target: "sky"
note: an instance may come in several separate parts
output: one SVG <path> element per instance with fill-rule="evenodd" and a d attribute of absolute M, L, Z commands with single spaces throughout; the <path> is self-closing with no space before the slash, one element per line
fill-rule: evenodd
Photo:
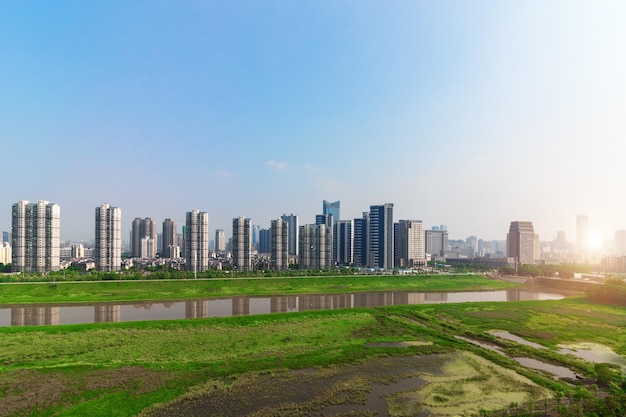
<path fill-rule="evenodd" d="M 325 200 L 341 200 L 341 219 L 359 218 L 372 205 L 394 202 L 394 219 L 422 219 L 426 228 L 445 223 L 451 239 L 505 239 L 511 221 L 532 221 L 541 240 L 553 240 L 560 229 L 575 242 L 576 214 L 589 215 L 590 239 L 612 238 L 615 230 L 626 229 L 626 168 L 626 1 L 371 1 L 367 0 L 309 1 L 268 0 L 250 1 L 49 1 L 0 2 L 0 163 L 4 178 L 0 200 L 0 230 L 11 230 L 11 205 L 20 200 L 46 200 L 60 204 L 62 240 L 93 239 L 95 208 L 105 202 L 122 209 L 124 237 L 135 217 L 152 217 L 158 224 L 171 217 L 182 227 L 187 210 L 208 211 L 210 227 L 232 232 L 232 218 L 244 215 L 263 228 L 284 213 L 298 214 L 301 224 L 313 223 Z"/>

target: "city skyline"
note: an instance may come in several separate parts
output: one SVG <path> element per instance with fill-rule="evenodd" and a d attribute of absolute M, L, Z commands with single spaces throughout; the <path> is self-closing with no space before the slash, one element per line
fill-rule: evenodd
<path fill-rule="evenodd" d="M 452 240 L 473 236 L 502 241 L 512 220 L 531 221 L 541 240 L 553 240 L 561 230 L 569 242 L 576 242 L 578 214 L 588 216 L 588 242 L 596 246 L 626 227 L 619 190 L 625 177 L 621 159 L 625 155 L 626 53 L 619 42 L 626 37 L 621 17 L 626 14 L 626 3 L 615 1 L 598 2 L 532 1 L 513 3 L 459 3 L 399 2 L 289 3 L 272 1 L 247 4 L 142 2 L 54 3 L 43 8 L 19 3 L 0 4 L 0 36 L 6 40 L 0 70 L 0 147 L 3 171 L 12 175 L 0 198 L 0 231 L 11 231 L 11 206 L 15 201 L 46 199 L 62 207 L 61 240 L 93 240 L 93 209 L 105 202 L 122 209 L 122 239 L 128 239 L 132 218 L 170 219 L 185 225 L 185 213 L 194 208 L 208 212 L 210 229 L 230 230 L 233 217 L 243 214 L 265 228 L 282 213 L 295 213 L 302 224 L 312 224 L 324 201 L 341 201 L 341 219 L 358 219 L 371 204 L 394 203 L 394 219 L 421 219 L 425 228 L 446 223 Z"/>

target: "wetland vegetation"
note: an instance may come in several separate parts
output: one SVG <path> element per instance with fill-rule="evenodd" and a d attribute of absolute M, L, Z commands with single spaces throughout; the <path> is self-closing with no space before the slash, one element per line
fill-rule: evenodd
<path fill-rule="evenodd" d="M 392 416 L 419 416 L 429 410 L 433 416 L 472 415 L 589 415 L 590 406 L 603 411 L 594 415 L 623 415 L 626 404 L 622 390 L 623 375 L 617 367 L 586 362 L 577 357 L 559 353 L 559 345 L 586 342 L 605 345 L 621 356 L 626 356 L 626 308 L 592 303 L 581 296 L 558 301 L 528 301 L 509 303 L 434 304 L 187 320 L 0 328 L 0 415 L 64 416 L 197 415 L 371 415 L 382 406 Z M 547 373 L 526 368 L 511 358 L 523 356 L 573 369 L 582 380 L 560 380 Z M 498 338 L 490 333 L 495 330 L 506 331 L 546 347 L 541 349 Z M 478 346 L 456 336 L 497 345 L 505 355 Z M 371 393 L 377 392 L 385 396 L 377 404 Z M 264 288 L 267 280 L 249 280 Z M 595 395 L 597 390 L 609 393 L 599 400 Z M 481 279 L 486 287 L 499 282 Z M 316 293 L 321 288 L 304 280 Z M 397 277 L 398 282 L 411 282 L 411 278 Z M 421 284 L 433 286 L 439 277 Z M 267 284 L 286 286 L 291 284 L 271 281 Z M 8 286 L 0 286 L 3 298 Z M 43 303 L 46 294 L 35 297 Z M 337 282 L 326 282 L 331 289 Z M 105 297 L 107 289 L 97 296 Z"/>

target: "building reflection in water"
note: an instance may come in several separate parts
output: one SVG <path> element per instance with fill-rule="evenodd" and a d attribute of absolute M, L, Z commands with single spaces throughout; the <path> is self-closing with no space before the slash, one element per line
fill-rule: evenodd
<path fill-rule="evenodd" d="M 250 298 L 246 297 L 232 297 L 232 316 L 250 315 Z"/>
<path fill-rule="evenodd" d="M 185 318 L 189 319 L 198 318 L 208 318 L 208 306 L 209 300 L 198 300 L 196 301 L 185 301 Z"/>
<path fill-rule="evenodd" d="M 102 305 L 97 305 L 94 307 L 95 313 L 95 323 L 112 322 L 121 322 L 121 305 L 108 305 L 104 304 Z"/>
<path fill-rule="evenodd" d="M 59 324 L 59 311 L 60 307 L 17 307 L 11 309 L 11 326 L 30 326 L 51 325 L 55 325 Z"/>

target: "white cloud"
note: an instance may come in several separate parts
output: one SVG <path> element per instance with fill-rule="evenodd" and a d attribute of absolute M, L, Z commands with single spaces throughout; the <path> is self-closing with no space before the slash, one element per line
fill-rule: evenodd
<path fill-rule="evenodd" d="M 266 165 L 271 169 L 281 172 L 286 170 L 288 165 L 282 162 L 278 162 L 273 160 L 270 160 L 266 162 Z"/>

